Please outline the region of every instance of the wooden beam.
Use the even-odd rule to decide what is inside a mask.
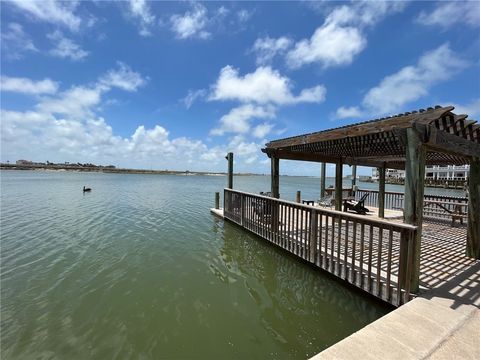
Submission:
[[[451,134],[444,131],[440,130],[433,126],[429,126],[429,138],[427,143],[428,147],[439,151],[461,156],[476,157],[480,157],[480,144],[476,142],[465,139],[463,137]]]
[[[418,227],[417,234],[415,238],[410,241],[414,241],[413,252],[413,258],[410,259],[413,263],[410,279],[405,279],[410,282],[410,289],[414,292],[418,292],[419,286],[421,241],[423,214],[424,189],[425,167],[426,151],[419,134],[414,128],[407,130],[406,166],[405,181],[404,210],[404,222]],[[406,259],[409,257],[403,257]],[[403,250],[406,251],[405,247]]]
[[[384,214],[385,194],[385,184],[386,168],[384,167],[380,167],[382,168],[378,168],[379,172],[379,187],[378,204],[379,208],[378,213],[379,218],[384,218]]]
[[[390,131],[394,129],[409,128],[411,127],[412,122],[427,124],[441,117],[445,114],[454,109],[454,107],[449,106],[419,113],[410,113],[410,114],[360,123],[340,128],[307,134],[289,138],[272,141],[267,144],[267,148],[282,148],[311,143],[345,138],[377,133],[382,133]]]
[[[229,152],[226,157],[228,162],[228,181],[227,188],[232,189],[233,189],[233,153],[231,152]]]
[[[475,156],[470,163],[469,188],[468,217],[467,241],[466,252],[467,256],[472,257],[476,259],[480,259],[480,158]]]
[[[337,162],[336,165],[335,186],[335,210],[340,211],[341,211],[342,207],[342,203],[343,181],[343,166],[342,162]]]
[[[272,197],[279,199],[279,158],[272,156],[271,159],[271,189]]]
[[[317,162],[336,163],[340,161],[344,164],[349,165],[355,165],[375,167],[382,167],[386,162],[388,168],[404,170],[404,166],[400,163],[397,162],[387,162],[371,159],[373,158],[349,157],[339,157],[327,156],[320,153],[294,151],[286,150],[266,149],[262,149],[263,152],[267,153],[269,157],[275,156],[280,159],[284,159],[302,161]],[[401,163],[402,159],[403,158],[398,158]]]
[[[324,198],[325,197],[326,179],[326,164],[327,163],[323,162],[321,164],[320,184],[320,198]]]

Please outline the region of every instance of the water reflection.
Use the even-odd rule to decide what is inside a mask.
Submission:
[[[230,269],[230,276],[242,279],[245,288],[260,310],[260,320],[262,325],[285,351],[292,349],[305,349],[305,355],[310,355],[332,344],[351,333],[353,329],[358,329],[377,318],[391,309],[387,305],[382,306],[349,287],[341,284],[324,273],[303,262],[284,251],[251,234],[231,223],[225,223],[223,243],[219,251],[225,268]]]

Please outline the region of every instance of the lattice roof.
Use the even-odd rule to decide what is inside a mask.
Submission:
[[[452,112],[453,106],[443,107],[438,106],[425,110],[414,111],[327,130],[281,139],[272,141],[266,144],[266,148],[261,150],[269,155],[284,159],[299,160],[335,163],[341,161],[347,165],[384,166],[391,168],[403,169],[405,165],[406,143],[406,132],[408,128],[415,128],[427,148],[427,158],[426,163],[432,165],[453,164],[457,165],[466,164],[472,156],[480,157],[480,126],[475,120],[467,120],[468,115],[457,115]]]

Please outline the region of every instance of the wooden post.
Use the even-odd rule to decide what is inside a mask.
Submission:
[[[408,259],[407,255],[404,258],[414,262],[413,263],[410,279],[405,279],[410,282],[410,289],[414,292],[418,292],[419,286],[420,264],[421,241],[422,231],[423,212],[424,190],[425,167],[426,153],[425,147],[417,130],[413,128],[408,128],[406,132],[406,161],[404,207],[404,222],[418,227],[415,238],[409,241],[414,241],[413,252],[413,259]],[[402,248],[403,252],[409,250]],[[406,269],[405,265],[403,268]]]
[[[301,191],[297,191],[296,194],[296,202],[299,203],[301,202]]]
[[[467,240],[466,255],[480,260],[480,158],[476,157],[473,157],[470,163],[469,188],[468,203],[468,219]]]
[[[219,209],[220,199],[220,194],[219,192],[215,192],[215,209]]]
[[[354,198],[355,194],[356,181],[357,173],[357,165],[353,165],[352,168],[352,194],[351,194]]]
[[[233,153],[231,152],[229,152],[226,157],[228,161],[228,183],[227,188],[232,189],[233,189]]]
[[[341,159],[340,161],[336,163],[336,167],[335,186],[335,210],[340,211],[342,210],[342,205],[343,179],[343,165]]]
[[[271,158],[271,189],[272,197],[279,199],[279,159],[273,156]]]
[[[385,167],[380,167],[382,168],[378,168],[379,174],[379,190],[378,205],[379,209],[378,211],[378,215],[380,218],[384,218],[384,214],[385,194],[385,181],[386,171]]]
[[[320,185],[320,198],[324,198],[325,196],[326,175],[326,164],[324,161],[322,164],[321,162],[321,166]]]

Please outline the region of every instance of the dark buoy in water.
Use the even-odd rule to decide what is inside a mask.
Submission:
[[[83,192],[90,192],[91,190],[91,188],[86,188],[84,185],[83,190]]]

